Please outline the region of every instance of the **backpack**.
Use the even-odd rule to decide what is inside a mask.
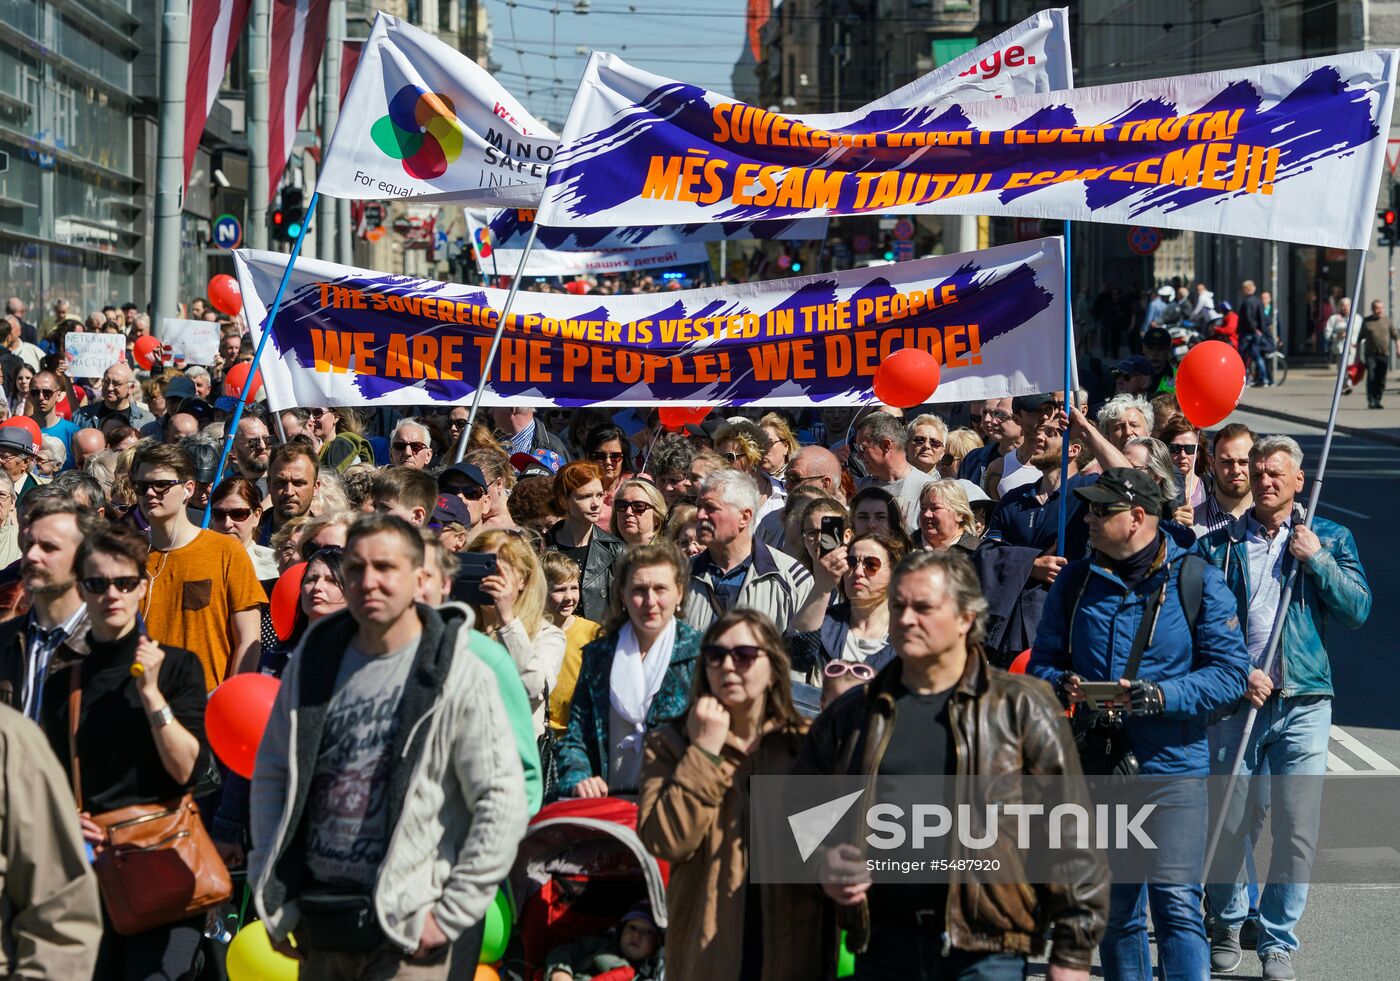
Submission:
[[[317,459],[320,465],[342,473],[356,463],[367,463],[373,465],[375,461],[373,447],[364,436],[347,431],[339,433],[332,439],[323,445]]]
[[[1193,636],[1202,611],[1206,560],[1198,554],[1188,553],[1182,557],[1178,577],[1178,597],[1187,621],[1188,627]],[[1067,584],[1064,617],[1067,629],[1091,571],[1091,562],[1087,562],[1072,571],[1066,567]]]

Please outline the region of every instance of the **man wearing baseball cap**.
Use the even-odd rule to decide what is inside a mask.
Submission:
[[[461,502],[467,510],[469,520],[465,523],[468,528],[474,528],[480,524],[487,502],[488,482],[479,467],[470,463],[456,463],[442,471],[437,478],[439,494],[449,496]]]
[[[1162,327],[1153,327],[1144,334],[1142,353],[1151,366],[1153,377],[1153,383],[1146,397],[1150,398],[1158,393],[1175,393],[1175,368],[1171,362],[1172,339],[1167,329]]]
[[[1134,355],[1122,360],[1113,370],[1113,374],[1117,394],[1127,394],[1138,395],[1149,399],[1156,393],[1154,387],[1156,372],[1148,358],[1143,355]]]
[[[994,500],[999,500],[1015,489],[1039,481],[1041,473],[1035,463],[1036,459],[1047,451],[1052,442],[1058,447],[1057,437],[1060,433],[1061,414],[1064,408],[1063,394],[1058,392],[1020,396],[1012,399],[1012,410],[1022,432],[1022,440],[1019,446],[994,460],[988,466],[980,484]]]
[[[1212,714],[1236,703],[1244,694],[1248,662],[1235,602],[1220,571],[1164,534],[1158,523],[1169,507],[1150,473],[1126,467],[1111,467],[1093,484],[1073,491],[1087,506],[1091,555],[1066,566],[1049,590],[1027,671],[1052,684],[1066,704],[1086,702],[1084,682],[1116,682],[1121,690],[1111,712],[1078,710],[1074,719],[1086,771],[1205,776],[1211,771],[1206,728]],[[1201,865],[1209,832],[1204,800],[1184,801],[1164,789],[1159,812],[1163,820],[1148,820],[1150,836],[1165,845],[1152,883],[1115,881],[1111,889],[1109,923],[1099,951],[1106,977],[1133,977],[1147,947],[1143,889],[1147,889],[1164,976],[1201,979],[1210,975],[1209,952],[1202,917]]]

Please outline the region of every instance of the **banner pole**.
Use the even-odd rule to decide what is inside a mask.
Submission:
[[[504,304],[492,342],[483,364],[478,386],[474,392],[467,423],[457,448],[454,462],[460,463],[465,455],[466,448],[479,408],[482,395],[489,378],[490,370],[500,344],[502,335],[522,279],[528,258],[535,242],[539,226],[537,222],[532,222],[530,232]]]
[[[319,196],[319,189],[315,189],[305,211],[305,219],[294,243],[280,282],[264,329],[260,338],[235,410],[226,430],[224,445],[215,479],[211,487],[210,499],[206,503],[201,529],[208,529],[212,513],[212,491],[221,481],[224,475],[234,439],[267,342],[273,331],[292,272],[302,247],[305,236],[315,214]],[[280,413],[277,418],[278,431],[281,432]]]
[[[1344,355],[1339,361],[1323,444],[1303,518],[1304,525],[1310,528],[1318,507],[1326,469],[1335,432],[1341,398],[1347,374],[1348,360]],[[1230,801],[1238,781],[1247,745],[1258,715],[1258,707],[1251,705],[1244,724],[1232,767],[1224,792],[1221,809],[1214,823],[1203,867],[1203,878],[1208,875],[1223,832]],[[1301,564],[1295,561],[1284,583],[1260,670],[1269,675],[1275,662],[1287,612]],[[1367,249],[1357,251],[1357,269],[1346,336],[1350,337],[1358,316]]]
[[[1073,374],[1074,370],[1073,292],[1072,285],[1072,222],[1065,220],[1064,225],[1064,295],[1065,318],[1063,379],[1065,405],[1072,406],[1075,395]],[[1066,537],[1069,505],[1067,483],[1069,479],[1070,455],[1070,443],[1068,425],[1062,435],[1060,494],[1060,506],[1058,518],[1057,556],[1066,557]]]

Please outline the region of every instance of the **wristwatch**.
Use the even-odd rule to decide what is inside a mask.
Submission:
[[[173,713],[168,703],[157,710],[149,713],[149,720],[152,727],[157,729],[167,727],[175,721]]]

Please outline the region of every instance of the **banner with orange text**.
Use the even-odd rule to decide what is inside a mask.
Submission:
[[[859,405],[870,399],[874,372],[893,350],[917,346],[938,357],[943,367],[935,402],[1014,396],[1058,389],[1063,358],[1064,267],[1061,239],[1049,238],[969,253],[842,272],[690,291],[598,296],[519,292],[482,402],[488,405],[580,406],[711,405]],[[271,407],[355,405],[453,405],[471,401],[507,291],[413,279],[303,258],[297,261],[261,367]],[[285,254],[239,250],[234,253],[247,319],[255,340],[260,338],[288,258]]]

